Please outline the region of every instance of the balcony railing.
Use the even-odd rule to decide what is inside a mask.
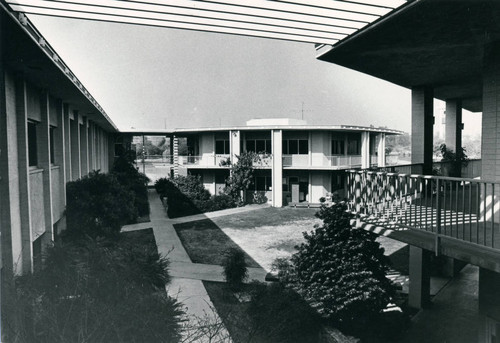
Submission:
[[[309,164],[309,155],[307,154],[293,154],[291,155],[283,155],[283,166],[308,166]]]
[[[201,156],[178,156],[178,161],[179,165],[190,166],[194,166],[217,167],[229,167],[229,164],[224,164],[230,157],[230,155],[217,154],[215,155],[210,154],[206,154]]]
[[[395,230],[422,230],[435,234],[436,240],[444,236],[483,246],[500,249],[499,208],[500,183],[471,179],[402,174],[380,172],[348,171],[348,202],[349,210],[357,214],[363,222]]]

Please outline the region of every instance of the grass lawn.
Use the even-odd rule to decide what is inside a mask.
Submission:
[[[199,263],[221,265],[224,257],[224,252],[229,248],[235,248],[240,249],[240,247],[235,243],[213,222],[209,219],[179,224],[175,224],[174,226],[181,241],[193,263]],[[248,267],[260,267],[258,263],[247,254],[245,252],[245,260]]]
[[[157,254],[154,256],[158,256],[158,252],[153,230],[150,228],[146,229],[127,232],[123,232],[120,234],[121,242],[122,244],[126,244],[131,249],[139,251],[153,251]]]
[[[317,209],[274,208],[270,207],[248,212],[198,221],[179,224],[175,224],[174,226],[182,242],[193,262],[212,264],[221,264],[224,250],[230,247],[240,248],[245,251],[247,264],[252,267],[257,267],[261,266],[270,271],[271,263],[278,257],[288,257],[295,251],[294,247],[303,241],[302,231],[312,231],[314,223],[321,223],[314,215]]]

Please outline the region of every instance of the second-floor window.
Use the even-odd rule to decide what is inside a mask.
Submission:
[[[263,139],[258,139],[254,140],[246,140],[246,151],[250,152],[263,153],[271,154],[272,149],[271,146],[271,140]]]
[[[230,147],[229,140],[216,140],[215,143],[215,153],[218,154],[230,154]]]
[[[344,155],[345,153],[345,141],[342,139],[335,139],[333,140],[332,141],[332,155]]]
[[[308,140],[292,139],[288,139],[290,140],[283,140],[283,154],[285,155],[304,154],[308,154],[309,152]]]

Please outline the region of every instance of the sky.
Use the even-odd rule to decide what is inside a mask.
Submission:
[[[253,118],[268,118],[285,117],[303,119],[314,125],[341,125],[383,126],[410,132],[411,94],[409,90],[367,75],[316,59],[314,46],[310,44],[232,35],[81,20],[29,15],[30,19],[121,130],[133,128],[141,129],[210,127],[240,125]],[[465,113],[464,120],[466,127],[474,126],[478,115],[470,117]]]

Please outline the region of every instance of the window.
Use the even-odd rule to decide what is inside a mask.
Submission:
[[[28,154],[29,166],[37,166],[38,164],[37,147],[37,136],[36,123],[34,122],[28,121]]]
[[[347,153],[350,155],[360,155],[361,152],[360,147],[361,149],[360,135],[350,135],[349,137],[348,135],[347,149]]]
[[[342,140],[338,139],[334,139],[333,141],[332,139],[332,155],[344,155],[345,153],[345,143],[343,139]]]
[[[288,155],[296,154],[300,154],[307,155],[309,152],[308,140],[302,140],[293,139],[289,140],[283,140],[283,154]]]
[[[270,176],[256,176],[255,179],[255,190],[258,191],[267,191],[271,190],[272,184],[272,180]]]
[[[262,153],[266,153],[270,154],[272,152],[271,141],[272,140],[264,139],[258,139],[256,140],[246,140],[246,151],[251,152]]]
[[[54,127],[50,127],[49,130],[49,135],[50,153],[50,163],[53,164],[55,163],[55,159],[54,142],[54,132],[55,128]]]
[[[229,140],[216,140],[215,145],[215,153],[218,154],[230,154],[230,147]]]

